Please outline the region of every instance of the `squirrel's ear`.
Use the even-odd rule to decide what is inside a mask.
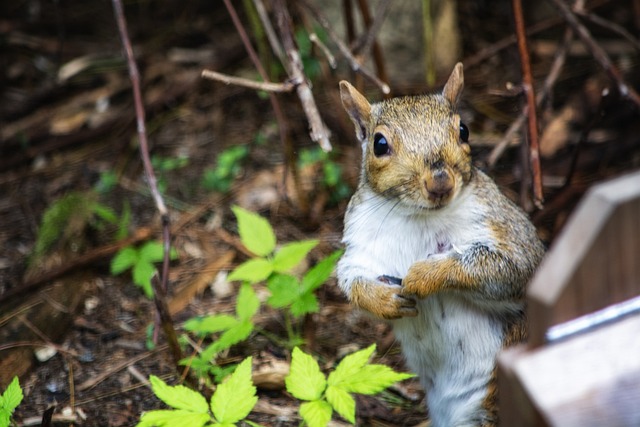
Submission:
[[[444,87],[443,92],[443,96],[450,101],[452,107],[456,107],[460,98],[464,86],[463,65],[460,61],[455,66],[453,71],[447,82]]]
[[[356,128],[356,133],[359,140],[363,142],[366,138],[367,128],[370,120],[371,106],[367,99],[350,84],[346,81],[340,81],[340,91],[342,103],[354,124]]]

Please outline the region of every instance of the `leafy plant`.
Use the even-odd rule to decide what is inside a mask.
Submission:
[[[116,275],[130,269],[132,272],[133,283],[142,288],[147,297],[153,298],[153,290],[151,284],[151,279],[156,270],[156,268],[154,264],[163,260],[163,247],[161,242],[154,241],[150,241],[137,248],[132,246],[128,246],[118,251],[111,261],[111,274]],[[171,260],[177,258],[177,253],[172,249],[170,253]]]
[[[318,164],[321,166],[321,183],[329,191],[330,197],[330,201],[334,203],[349,197],[351,190],[342,178],[342,167],[332,159],[332,154],[326,152],[319,147],[301,150],[299,161],[300,167],[303,167]]]
[[[290,372],[285,381],[287,391],[297,398],[306,402],[301,404],[299,412],[305,423],[312,427],[325,427],[331,419],[334,409],[341,417],[355,425],[355,401],[352,395],[354,393],[369,395],[377,394],[394,383],[415,376],[411,374],[395,372],[386,365],[367,363],[375,350],[375,344],[367,348],[346,356],[330,374],[327,378],[320,370],[318,363],[309,355],[303,352],[297,346],[293,351]]]
[[[239,145],[230,147],[222,151],[218,156],[215,168],[206,169],[203,176],[202,184],[205,189],[209,191],[214,191],[222,193],[227,193],[230,189],[234,179],[242,172],[242,163],[248,155],[249,151],[247,146]]]
[[[252,358],[248,357],[238,365],[234,373],[223,383],[219,385],[208,403],[201,394],[182,385],[170,386],[154,375],[150,377],[151,386],[155,395],[173,409],[163,410],[155,410],[144,413],[137,427],[166,426],[201,427],[205,425],[210,426],[230,427],[247,417],[257,402],[256,389],[251,380],[251,364]]]
[[[211,373],[218,381],[230,371],[211,362],[218,353],[229,348],[233,345],[248,338],[254,329],[253,317],[259,309],[260,303],[250,284],[246,283],[241,286],[236,303],[236,315],[220,314],[193,318],[185,322],[184,328],[188,331],[201,335],[207,335],[217,333],[221,333],[219,337],[196,357],[184,359],[179,363],[183,365],[190,365],[200,379]]]
[[[0,397],[0,427],[5,427],[9,426],[13,412],[21,402],[23,398],[23,393],[19,383],[19,379],[16,375]]]
[[[304,274],[301,280],[294,276],[291,272],[319,242],[315,240],[307,240],[288,243],[276,250],[276,238],[273,229],[267,220],[256,214],[235,205],[232,209],[238,221],[238,229],[241,240],[247,249],[256,255],[238,266],[227,278],[232,281],[241,281],[252,284],[267,280],[267,286],[271,294],[267,302],[272,307],[285,310],[286,324],[290,342],[295,344],[299,339],[292,326],[287,314],[290,313],[295,317],[300,317],[308,313],[318,312],[319,307],[314,291],[326,281],[333,270],[342,251],[337,251],[330,255]]]
[[[158,188],[161,193],[166,193],[167,181],[166,173],[170,171],[180,169],[188,165],[189,159],[183,156],[175,157],[164,157],[155,155],[151,158],[151,162],[154,169],[158,174]]]
[[[97,229],[101,228],[104,223],[118,224],[118,217],[112,209],[98,202],[96,193],[90,192],[71,192],[52,203],[44,213],[38,233],[32,257],[37,259],[45,254],[57,242],[61,240],[67,241],[79,235],[88,224]]]

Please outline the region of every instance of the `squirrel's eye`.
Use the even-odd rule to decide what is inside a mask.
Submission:
[[[378,157],[389,154],[390,150],[389,144],[384,136],[380,133],[376,133],[374,136],[373,148],[374,156]]]
[[[464,123],[460,122],[460,137],[463,142],[468,142],[470,133],[468,128]]]

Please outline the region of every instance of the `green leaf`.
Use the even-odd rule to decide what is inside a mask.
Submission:
[[[326,427],[331,419],[332,413],[332,406],[324,400],[314,400],[316,401],[306,402],[300,405],[299,412],[304,421],[308,424],[309,427]]]
[[[251,374],[251,364],[252,358],[248,357],[242,362],[238,366],[233,374],[229,376],[227,381],[219,385],[211,399],[211,410],[219,423],[235,423],[246,417],[257,403],[256,388],[252,383]]]
[[[346,391],[340,387],[332,386],[328,386],[326,392],[326,398],[336,412],[342,416],[346,420],[355,425],[355,412],[356,404],[354,398]]]
[[[0,405],[0,427],[6,427],[10,425],[10,421],[11,415],[6,409],[3,409]]]
[[[294,242],[283,245],[275,254],[273,260],[273,265],[274,271],[281,273],[288,272],[300,263],[314,247],[318,245],[319,241],[317,240],[306,240],[304,241]]]
[[[158,377],[151,375],[149,379],[154,393],[158,398],[171,407],[197,413],[208,413],[208,405],[205,398],[201,394],[182,385],[172,386],[168,385]]]
[[[139,251],[139,259],[147,261],[151,263],[158,262],[163,260],[163,245],[161,242],[153,241],[149,241],[142,246]]]
[[[134,247],[128,246],[117,252],[111,262],[110,270],[112,275],[116,275],[121,273],[132,267],[138,260],[138,251]]]
[[[223,333],[217,341],[212,344],[212,350],[216,354],[248,338],[252,333],[254,326],[250,320],[244,320]]]
[[[289,374],[285,378],[286,389],[295,397],[302,400],[312,401],[320,399],[326,387],[326,380],[324,374],[321,372],[318,364],[313,357],[303,352],[298,347],[294,347],[292,354],[292,360]]]
[[[236,311],[238,318],[242,321],[251,319],[257,312],[260,306],[260,301],[249,283],[244,283],[240,288],[236,303]]]
[[[153,290],[151,284],[151,279],[156,271],[156,267],[152,264],[143,260],[139,260],[134,266],[132,272],[133,282],[142,288],[145,294],[149,298],[153,298]]]
[[[23,393],[19,383],[19,379],[15,375],[11,382],[7,387],[0,399],[0,408],[2,408],[9,412],[9,415],[20,404],[23,398]]]
[[[110,208],[106,206],[96,202],[91,205],[93,210],[98,217],[109,223],[114,224],[118,223],[118,218],[115,212]]]
[[[273,271],[273,264],[264,258],[252,258],[236,267],[236,269],[229,274],[228,279],[230,281],[247,281],[253,284],[260,282],[268,278]]]
[[[338,250],[322,260],[306,273],[302,281],[303,292],[308,292],[314,290],[323,284],[328,279],[335,267],[336,263],[342,254],[343,250]]]
[[[210,420],[210,415],[207,413],[197,413],[184,410],[153,410],[143,414],[139,422],[135,427],[149,427],[153,426],[164,427],[170,427],[178,425],[182,427],[201,427]]]
[[[357,351],[344,357],[342,361],[338,365],[333,372],[330,373],[328,380],[328,385],[337,385],[358,375],[362,368],[368,363],[369,359],[375,350],[376,346],[377,345],[374,344],[362,350]]]
[[[358,373],[348,378],[343,379],[338,386],[349,392],[371,395],[378,393],[396,382],[415,376],[412,374],[396,372],[386,365],[374,364],[363,366]]]
[[[319,306],[318,301],[315,295],[311,292],[300,295],[292,304],[291,307],[291,312],[294,316],[299,317],[309,313],[315,313],[319,311]]]
[[[267,301],[269,305],[275,308],[280,308],[288,306],[294,302],[298,298],[300,290],[300,285],[297,279],[291,275],[281,274],[274,274],[269,278],[267,286],[271,294]]]
[[[255,255],[264,257],[270,254],[274,251],[276,243],[276,238],[273,229],[267,220],[259,215],[238,206],[233,206],[232,209],[238,221],[238,230],[242,243]]]
[[[212,315],[200,318],[196,317],[187,320],[184,325],[184,329],[188,331],[200,334],[206,334],[218,332],[230,329],[231,328],[239,323],[235,317],[227,314],[221,314],[217,315]]]

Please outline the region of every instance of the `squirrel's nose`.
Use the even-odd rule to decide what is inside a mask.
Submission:
[[[429,198],[438,200],[447,197],[453,189],[453,181],[449,173],[445,169],[441,169],[425,174],[424,181],[425,189]]]

